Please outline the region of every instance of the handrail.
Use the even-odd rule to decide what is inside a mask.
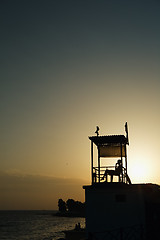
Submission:
[[[106,182],[108,182],[107,176],[111,176],[111,183],[113,180],[113,176],[117,176],[119,177],[118,182],[122,182],[127,183],[127,179],[126,168],[122,167],[121,166],[121,170],[120,172],[116,170],[115,166],[101,166],[103,167],[98,168],[100,167],[93,167],[93,183],[102,182],[104,182],[104,178],[106,178]]]

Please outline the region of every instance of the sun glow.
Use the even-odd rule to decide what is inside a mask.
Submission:
[[[139,163],[137,161],[132,167],[130,171],[130,173],[132,177],[133,182],[136,183],[147,183],[151,173],[150,174],[150,169],[148,165],[141,163],[143,162]]]
[[[133,147],[129,153],[128,170],[129,177],[131,178],[132,183],[149,183],[154,182],[154,175],[153,158],[153,154],[150,149],[150,146],[146,144],[145,145],[139,144],[136,141],[136,145],[134,146]]]

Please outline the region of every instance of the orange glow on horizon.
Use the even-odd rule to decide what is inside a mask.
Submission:
[[[150,176],[151,175],[150,170],[148,166],[144,165],[141,163],[133,165],[132,169],[131,169],[130,173],[132,177],[132,181],[135,183],[146,183]]]

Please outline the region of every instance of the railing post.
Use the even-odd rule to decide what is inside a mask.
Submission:
[[[124,145],[125,151],[125,183],[127,183],[127,173],[128,175],[127,170],[127,153],[126,144]]]
[[[94,183],[93,170],[93,142],[91,140],[91,172],[92,184]]]
[[[122,155],[123,157],[122,147],[122,143],[120,143],[121,156],[121,163],[123,167],[123,158]],[[122,183],[124,181],[124,177],[123,172],[122,170]]]
[[[100,182],[100,150],[98,145],[98,179],[99,177],[98,182]]]

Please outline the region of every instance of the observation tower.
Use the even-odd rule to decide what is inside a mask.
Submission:
[[[100,240],[125,240],[129,239],[138,240],[160,239],[156,236],[160,236],[159,232],[160,216],[160,185],[150,183],[146,184],[142,183],[136,184],[132,184],[128,175],[127,164],[127,148],[129,144],[128,131],[128,127],[126,122],[125,127],[125,135],[111,135],[99,136],[99,129],[98,125],[95,134],[97,135],[89,137],[91,144],[91,185],[83,186],[85,190],[86,216],[86,233],[89,240],[93,239]],[[96,147],[97,151],[94,151]]]
[[[97,136],[88,137],[91,141],[91,168],[92,184],[104,182],[104,180],[107,182],[114,182],[117,180],[120,183],[127,183],[131,184],[131,181],[127,173],[127,145],[129,145],[128,134],[128,128],[127,123],[126,121],[125,128],[126,132],[126,136],[122,135],[121,135],[99,136],[99,129],[98,125],[97,128],[96,132]],[[101,160],[102,158],[106,158],[107,160],[112,159],[112,161],[116,161],[113,167],[107,164],[106,166],[102,166],[101,164]],[[97,148],[98,154],[97,165],[95,166],[94,164],[93,147],[94,143]],[[115,177],[118,177],[118,179],[115,179]]]

